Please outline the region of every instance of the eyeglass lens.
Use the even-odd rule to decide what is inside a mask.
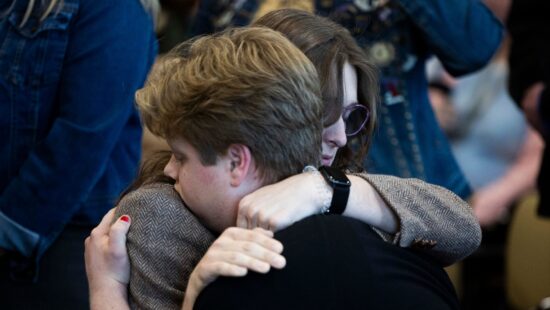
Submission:
[[[345,130],[347,136],[351,136],[355,135],[361,131],[367,122],[369,117],[369,111],[365,106],[358,104],[348,107],[344,111],[344,118],[346,127]]]

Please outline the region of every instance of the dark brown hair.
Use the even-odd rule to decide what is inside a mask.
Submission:
[[[169,161],[172,155],[171,151],[158,151],[151,154],[140,164],[140,168],[136,177],[132,182],[119,197],[118,204],[125,195],[145,185],[153,183],[161,183],[174,184],[175,180],[165,175],[164,174],[164,168]]]
[[[377,109],[379,88],[378,83],[378,71],[374,65],[368,61],[365,53],[358,45],[346,28],[326,18],[315,15],[306,11],[291,9],[281,9],[266,14],[254,22],[253,26],[263,26],[279,31],[305,53],[315,66],[318,72],[321,85],[324,112],[323,125],[327,127],[336,122],[342,113],[343,101],[343,78],[342,74],[344,65],[347,62],[355,68],[358,78],[358,102],[370,109],[370,119],[364,130],[349,140],[347,145],[339,150],[334,165],[341,168],[358,168],[362,166],[362,161],[368,150],[377,115]]]

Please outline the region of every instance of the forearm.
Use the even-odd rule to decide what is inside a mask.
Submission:
[[[447,189],[415,179],[406,179],[384,175],[361,174],[348,174],[352,184],[348,201],[343,215],[353,217],[366,223],[373,227],[385,241],[403,247],[413,246],[418,242],[435,246],[423,249],[445,266],[470,254],[478,247],[481,237],[480,227],[469,205]],[[286,227],[306,217],[323,212],[330,206],[334,190],[324,179],[319,171],[309,171],[288,178],[278,183],[263,187],[243,198],[239,204],[237,226],[245,228],[263,227],[275,231]]]
[[[398,219],[399,229],[392,239],[383,238],[387,241],[392,242],[402,247],[415,247],[435,259],[443,265],[448,265],[467,256],[477,249],[481,240],[481,232],[480,227],[469,205],[457,196],[445,188],[427,183],[417,179],[406,179],[383,175],[359,174],[356,175],[368,181],[391,209]]]
[[[382,230],[388,233],[393,234],[397,232],[399,227],[398,219],[396,215],[373,187],[365,180],[357,176],[350,175],[351,187],[347,206],[343,215],[357,219]]]
[[[186,290],[185,295],[181,309],[184,310],[192,310],[194,306],[196,300],[198,296],[198,292],[194,289],[188,286]],[[193,276],[192,274],[191,277]]]
[[[0,248],[7,250],[19,252],[21,254],[26,257],[30,257],[35,250],[40,240],[40,235],[33,231],[29,230],[15,222],[0,211]]]
[[[477,0],[421,0],[417,1],[399,0],[400,4],[422,35],[424,41],[429,47],[431,52],[435,53],[450,73],[456,75],[472,72],[480,68],[488,62],[500,44],[503,34],[503,27],[483,3]]]
[[[109,135],[109,130],[93,133],[76,130],[76,125],[70,125],[61,120],[56,120],[52,129],[46,140],[30,153],[27,160],[19,171],[17,176],[10,180],[10,184],[4,190],[0,199],[0,212],[4,218],[9,219],[11,225],[0,225],[0,235],[9,238],[4,242],[16,246],[10,247],[28,258],[32,255],[40,256],[51,241],[65,226],[78,211],[82,209],[94,187],[107,169],[111,150],[116,142],[116,138],[104,138]],[[107,193],[95,202],[95,207],[107,209],[112,206],[117,194],[124,188],[109,188],[111,197],[107,197]],[[67,160],[78,158],[80,163],[76,165],[67,164]],[[63,146],[53,141],[63,141]]]
[[[513,164],[500,179],[489,185],[494,190],[500,193],[510,204],[531,190],[535,188],[536,180],[541,161],[544,144],[539,135],[529,128],[528,128],[525,139],[519,154],[518,157]]]

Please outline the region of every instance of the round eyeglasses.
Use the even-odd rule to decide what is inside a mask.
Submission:
[[[342,115],[345,125],[345,132],[347,136],[353,136],[359,133],[365,126],[369,119],[370,115],[370,110],[365,106],[357,103],[345,107],[343,110]]]

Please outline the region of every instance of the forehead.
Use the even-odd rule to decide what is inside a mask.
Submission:
[[[197,153],[196,149],[184,139],[182,138],[176,138],[172,139],[169,139],[167,142],[172,152],[189,155],[193,155]]]
[[[346,62],[343,68],[342,82],[343,92],[343,103],[344,107],[352,104],[357,103],[358,99],[357,98],[357,90],[358,82],[357,73],[355,67]]]

